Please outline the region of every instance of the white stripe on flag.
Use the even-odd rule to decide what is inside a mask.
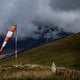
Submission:
[[[2,47],[6,47],[5,46],[7,43],[5,40],[2,46]]]
[[[8,30],[7,37],[11,37],[13,33],[14,32],[9,31]]]

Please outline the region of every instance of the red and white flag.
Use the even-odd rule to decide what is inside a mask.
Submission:
[[[11,26],[10,25],[9,30],[7,34],[3,43],[1,47],[0,52],[2,52],[8,41],[9,41],[13,34],[16,30],[16,26]]]

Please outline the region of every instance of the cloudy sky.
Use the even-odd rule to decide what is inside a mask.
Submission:
[[[73,32],[75,33],[80,32],[80,0],[0,0],[0,34],[5,34],[10,24],[17,24],[18,28],[18,32],[19,36],[27,37],[29,36],[33,36],[33,32],[36,31],[38,26],[37,26],[33,23],[34,21],[37,22],[35,21],[42,22],[43,24],[45,23],[43,22],[48,23],[58,26],[59,29],[62,29],[67,32]]]

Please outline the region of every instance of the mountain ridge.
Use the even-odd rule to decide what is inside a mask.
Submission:
[[[79,57],[80,53],[79,55],[80,51],[80,33],[76,33],[78,34],[73,34],[69,36],[59,40],[54,41],[56,42],[51,42],[42,46],[41,46],[37,48],[35,48],[31,50],[23,52],[22,53],[18,55],[18,59],[17,60],[18,64],[37,64],[51,66],[53,62],[58,66],[71,67],[75,67],[73,66],[80,68],[79,66],[80,64],[80,55]],[[4,63],[5,65],[8,64],[6,65],[10,64],[8,65],[15,63],[15,59],[14,57],[9,59],[6,61],[4,59],[2,63],[1,61],[2,65]]]
[[[24,38],[23,36],[21,40],[18,35],[18,42],[17,40],[18,45],[17,43],[18,48],[18,52],[25,51],[26,49],[29,50],[35,47],[37,47],[45,44],[49,42],[55,41],[57,39],[62,38],[71,34],[71,33],[64,32],[63,30],[60,30],[56,27],[51,25],[45,24],[46,25],[41,24],[37,24],[38,28],[39,29],[32,34],[35,34],[31,37],[32,36],[28,37],[26,37]],[[7,54],[6,53],[6,52],[9,53],[13,53],[15,48],[15,42],[14,35],[10,40],[7,45],[4,49],[3,53]],[[0,35],[0,46],[1,46],[3,42],[6,35],[2,35],[4,36]]]

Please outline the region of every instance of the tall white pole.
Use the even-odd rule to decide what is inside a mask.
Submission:
[[[15,37],[15,58],[17,62],[17,56],[18,58],[17,51],[17,27],[16,25]]]

